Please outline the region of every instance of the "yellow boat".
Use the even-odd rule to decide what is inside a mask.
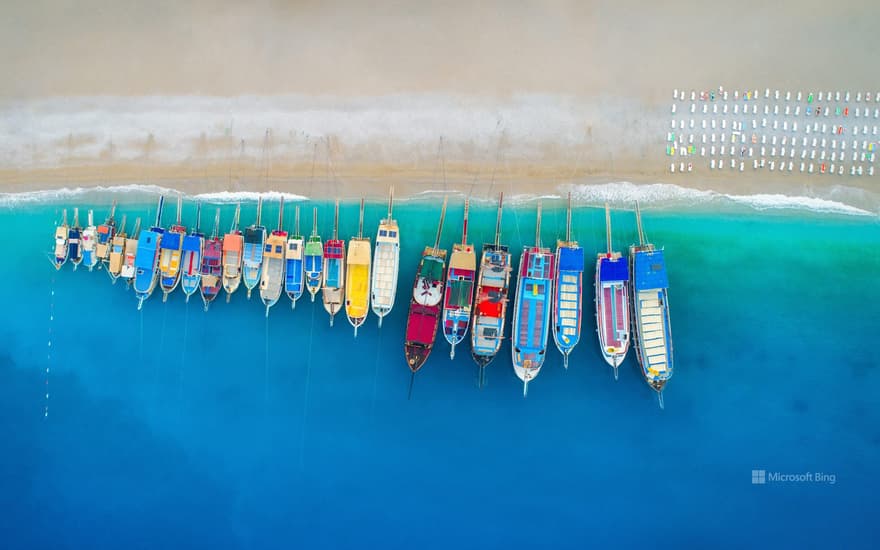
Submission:
[[[346,292],[345,308],[347,317],[350,323],[354,328],[356,338],[358,327],[365,322],[369,310],[370,290],[371,246],[369,237],[363,237],[364,200],[362,198],[360,208],[359,229],[358,236],[350,240],[347,256],[345,292]]]

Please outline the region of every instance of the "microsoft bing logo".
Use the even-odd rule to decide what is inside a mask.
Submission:
[[[751,483],[754,484],[766,484],[766,470],[752,470],[752,474]]]

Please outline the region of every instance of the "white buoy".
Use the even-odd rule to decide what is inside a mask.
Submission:
[[[768,88],[765,89],[765,93],[764,95],[765,99],[768,99],[770,95],[770,89]]]
[[[775,100],[779,100],[780,94],[779,90],[775,90],[774,94],[774,98]]]
[[[802,101],[802,93],[803,92],[799,91],[797,93],[797,100],[798,102]]]
[[[673,96],[673,98],[674,100],[678,99],[679,92],[678,89],[674,89]]]
[[[785,101],[790,101],[791,99],[791,92],[786,90]]]
[[[862,94],[861,92],[857,92],[856,98],[856,102],[861,102],[862,100]]]
[[[800,172],[803,173],[805,168],[805,164],[806,163],[802,162],[800,164]]]
[[[850,102],[850,92],[848,91],[846,91],[844,101],[846,102]]]
[[[692,103],[690,107],[690,113],[693,114],[695,113],[696,109],[696,104],[694,104]]]
[[[818,101],[823,101],[823,93],[824,92],[820,91],[818,93]]]
[[[708,112],[708,106],[707,104],[703,104],[702,109],[702,113],[705,114]]]
[[[716,162],[714,158],[710,160],[710,169],[715,169],[715,166]]]
[[[693,101],[697,100],[696,99],[696,93],[693,89],[691,92],[690,100]]]
[[[755,159],[753,161],[753,169],[757,169],[758,167],[758,161],[759,160]]]
[[[675,173],[675,164],[674,162],[670,164],[670,171],[671,173]]]
[[[839,91],[838,90],[835,94],[835,101],[839,102],[841,97],[841,95]],[[833,172],[833,169],[832,170]]]

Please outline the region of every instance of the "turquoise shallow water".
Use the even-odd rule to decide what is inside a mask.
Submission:
[[[478,390],[476,368],[465,352],[450,361],[442,338],[416,380],[412,401],[406,399],[409,376],[401,351],[408,293],[421,247],[433,241],[438,207],[426,201],[397,205],[403,241],[398,303],[380,331],[372,315],[356,340],[342,314],[331,330],[322,306],[303,300],[293,312],[283,298],[265,321],[261,304],[239,292],[228,305],[220,299],[206,315],[198,300],[186,305],[179,291],[164,305],[158,293],[138,313],[133,293],[99,272],[53,270],[45,258],[62,204],[31,203],[0,209],[0,232],[5,238],[6,283],[0,289],[5,314],[0,321],[0,422],[3,519],[0,536],[17,547],[259,547],[373,546],[397,547],[630,545],[739,547],[756,545],[868,547],[878,528],[866,512],[880,505],[875,472],[880,455],[876,292],[880,275],[880,226],[876,219],[789,211],[646,209],[643,222],[651,241],[666,247],[676,367],[661,411],[630,356],[617,383],[598,353],[590,293],[585,308],[584,334],[566,372],[552,342],[547,363],[524,400],[505,345],[488,372],[488,386]],[[534,239],[534,203],[505,210],[505,240],[516,252]],[[599,209],[577,208],[573,230],[590,257],[604,245],[604,213]],[[834,474],[835,481],[751,483],[753,471]],[[471,236],[478,245],[493,235],[494,205],[472,205]],[[542,236],[546,245],[562,235],[565,210],[546,200]],[[621,250],[636,237],[632,212],[614,212],[615,241]],[[449,248],[460,233],[461,204],[452,199],[442,242]],[[153,202],[130,197],[118,211],[151,219]],[[356,233],[357,202],[343,204],[341,236]],[[329,237],[333,205],[319,202],[321,234]],[[385,205],[367,205],[366,228],[372,235]],[[273,226],[277,206],[266,205],[264,222]],[[253,203],[243,208],[243,222],[253,219]],[[223,205],[224,231],[234,207]],[[185,216],[192,224],[195,206],[187,203]],[[305,209],[302,229],[310,225],[310,209]],[[108,197],[95,213],[103,219]]]

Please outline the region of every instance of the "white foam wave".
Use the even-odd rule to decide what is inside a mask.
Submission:
[[[7,207],[30,203],[55,203],[103,197],[102,202],[108,202],[112,199],[108,195],[118,198],[118,194],[128,195],[133,201],[140,197],[146,198],[153,198],[159,195],[174,196],[179,193],[186,199],[213,203],[256,202],[258,198],[262,197],[264,201],[276,201],[283,197],[285,201],[305,201],[309,198],[297,194],[274,191],[264,192],[247,191],[235,192],[216,192],[189,194],[181,190],[156,185],[138,184],[126,185],[64,188],[13,193],[0,193],[0,206]]]
[[[711,190],[703,190],[662,183],[640,185],[629,182],[616,182],[603,184],[578,184],[562,186],[572,192],[572,197],[581,202],[601,204],[606,202],[610,204],[631,206],[635,201],[662,206],[691,206],[714,203],[730,203],[748,206],[756,210],[788,209],[812,211],[816,212],[865,216],[876,216],[877,214],[862,208],[841,202],[822,198],[779,194],[761,194],[741,195],[722,193]]]

